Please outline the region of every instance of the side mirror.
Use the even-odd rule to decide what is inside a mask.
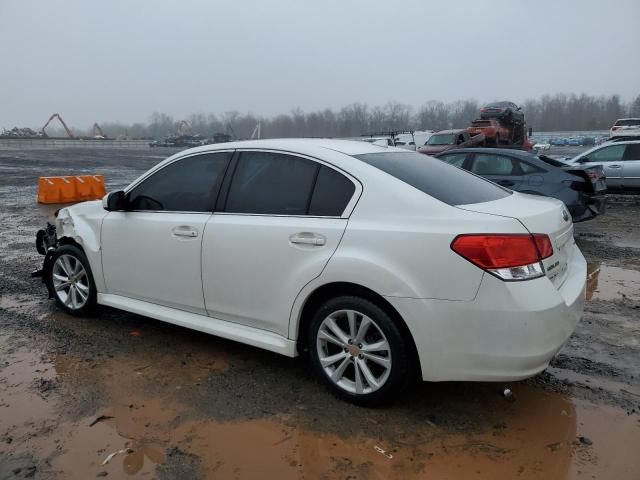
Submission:
[[[111,192],[104,196],[102,200],[103,208],[108,211],[121,211],[126,210],[126,199],[124,191],[114,191],[116,192]]]
[[[579,159],[579,163],[588,163],[590,161],[588,157],[582,157]]]

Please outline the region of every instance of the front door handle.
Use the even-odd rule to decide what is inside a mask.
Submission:
[[[172,233],[174,236],[185,237],[193,238],[198,237],[198,232],[195,228],[188,226],[179,226],[172,229]]]
[[[621,165],[614,164],[612,165],[607,166],[612,169],[617,169],[621,168]]]
[[[294,234],[289,237],[290,242],[294,244],[312,245],[317,246],[321,246],[326,244],[326,239],[324,236],[310,232],[299,232],[301,233]]]

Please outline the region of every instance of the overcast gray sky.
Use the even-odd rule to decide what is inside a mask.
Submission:
[[[320,1],[286,0],[171,1],[167,0],[0,0],[0,127],[25,126],[40,127],[50,114],[59,111],[71,126],[86,127],[97,121],[146,121],[155,110],[180,118],[192,112],[219,113],[232,110],[264,115],[289,112],[294,106],[309,111],[327,107],[336,108],[357,101],[379,106],[393,100],[418,106],[428,100],[452,100],[474,98],[480,101],[502,99],[518,101],[551,93],[620,94],[625,102],[640,93],[640,0],[462,0],[450,1],[326,0]]]

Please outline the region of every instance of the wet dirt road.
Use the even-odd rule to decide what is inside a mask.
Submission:
[[[640,196],[613,195],[607,216],[576,226],[576,236],[589,262],[589,291],[585,315],[574,334],[546,372],[526,382],[422,384],[391,407],[370,410],[348,405],[331,397],[315,379],[307,363],[108,308],[95,319],[73,318],[58,310],[39,282],[28,275],[42,260],[33,247],[34,233],[57,208],[35,204],[35,179],[39,174],[104,173],[110,188],[123,186],[165,156],[163,151],[73,151],[0,152],[0,439],[0,479],[175,478],[349,478],[353,479],[562,478],[640,479],[640,221]],[[504,387],[514,392],[510,400],[503,396]]]

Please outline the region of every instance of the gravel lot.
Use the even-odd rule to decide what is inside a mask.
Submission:
[[[62,313],[47,296],[43,284],[28,275],[42,263],[34,247],[34,235],[59,206],[38,205],[35,201],[37,176],[90,173],[106,175],[108,190],[125,185],[172,152],[165,150],[70,150],[0,151],[0,427],[0,479],[175,478],[348,478],[352,479],[427,478],[592,478],[639,479],[640,467],[637,456],[640,433],[640,195],[610,195],[607,214],[576,226],[576,237],[589,263],[589,288],[585,314],[577,330],[546,372],[528,381],[507,384],[477,383],[418,384],[402,401],[383,409],[363,409],[336,400],[316,381],[307,361],[278,355],[131,314],[104,308],[98,318],[75,318]],[[565,156],[575,153],[556,148],[551,154]],[[502,395],[505,387],[514,393],[509,399]]]

